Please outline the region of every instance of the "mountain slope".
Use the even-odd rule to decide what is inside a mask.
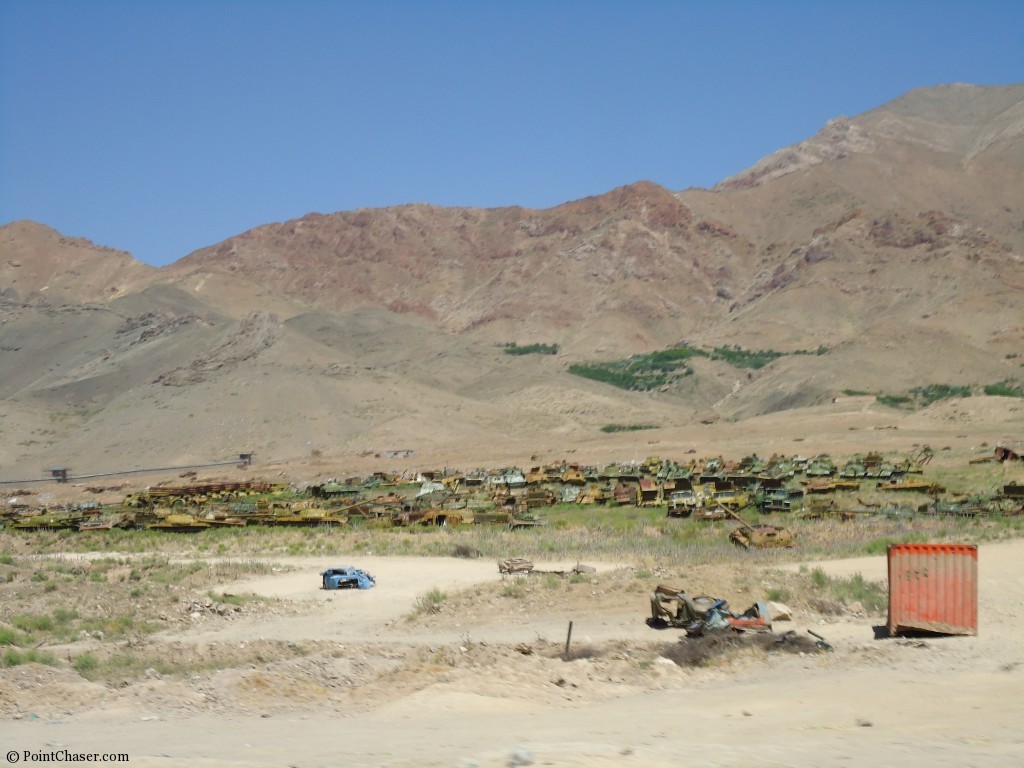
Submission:
[[[0,228],[0,296],[13,301],[41,299],[57,303],[105,302],[117,297],[144,283],[157,270],[134,260],[128,253],[94,244],[82,238],[69,238],[44,225],[29,221],[17,221]]]
[[[641,183],[543,211],[523,209],[448,209],[419,205],[380,210],[307,216],[299,220],[261,227],[190,255],[168,268],[163,278],[184,284],[206,275],[237,275],[307,305],[332,311],[374,306],[424,318],[446,333],[467,334],[488,342],[555,339],[567,347],[589,350],[605,341],[618,351],[666,343],[716,315],[714,281],[736,255],[723,248],[713,269],[699,260],[711,247],[717,234],[703,222],[694,221],[688,209],[666,190],[651,183]]]
[[[984,87],[953,85],[917,90],[860,116],[836,119],[803,143],[781,150],[711,190],[670,191],[645,181],[545,210],[444,208],[420,205],[309,216],[250,230],[158,270],[140,265],[129,256],[22,221],[0,228],[0,463],[32,474],[45,464],[79,463],[93,470],[121,462],[161,464],[222,457],[244,449],[288,457],[340,456],[398,448],[434,448],[452,456],[472,445],[517,452],[593,443],[607,424],[659,424],[653,435],[683,434],[711,408],[726,420],[754,419],[776,411],[822,408],[845,390],[898,394],[928,384],[981,385],[1024,377],[1024,86]],[[786,353],[758,370],[700,357],[691,361],[693,373],[650,392],[631,392],[570,375],[568,364],[611,360],[685,343],[708,349],[733,346]],[[558,344],[558,355],[507,355],[501,347],[508,342]]]

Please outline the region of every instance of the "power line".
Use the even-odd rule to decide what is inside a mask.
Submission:
[[[81,480],[130,474],[161,472],[207,468],[232,465],[249,466],[252,462],[253,453],[240,453],[237,459],[225,461],[167,467],[141,468],[94,473],[71,476],[67,467],[53,467],[49,469],[50,477],[18,480],[0,480],[0,485],[17,485],[34,483],[51,482],[65,483],[74,480]]]

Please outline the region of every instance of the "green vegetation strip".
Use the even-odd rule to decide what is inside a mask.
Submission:
[[[908,392],[900,394],[875,394],[876,400],[880,403],[889,407],[904,409],[914,409],[926,407],[942,400],[970,397],[976,393],[976,387],[971,385],[930,384],[925,386],[911,388]],[[994,396],[1024,398],[1024,382],[1013,379],[1008,379],[1001,382],[985,385],[980,388],[983,395]],[[868,395],[872,393],[857,390],[845,389],[843,395]]]
[[[911,388],[907,393],[895,395],[881,394],[877,396],[877,402],[890,407],[908,409],[923,408],[941,400],[956,398],[966,398],[972,396],[972,387],[968,385],[964,386],[941,384],[930,384],[925,386]]]
[[[636,355],[624,360],[594,363],[581,363],[571,364],[568,369],[572,374],[628,390],[647,391],[662,387],[694,372],[686,361],[695,356],[709,356],[706,352],[693,348],[684,346],[640,355]]]
[[[539,354],[546,355],[553,355],[557,354],[559,349],[558,344],[550,344],[536,343],[520,346],[514,342],[510,342],[504,345],[504,354],[515,355]]]
[[[694,357],[723,361],[734,367],[742,369],[761,369],[779,357],[787,355],[821,355],[828,352],[827,347],[819,347],[816,351],[798,350],[791,352],[782,352],[768,349],[756,350],[747,350],[735,345],[714,347],[710,350],[685,345],[638,355],[621,360],[569,364],[568,371],[572,374],[628,390],[648,391],[672,384],[682,378],[693,374],[693,370],[687,362]]]
[[[985,386],[983,390],[985,395],[994,396],[1024,398],[1024,382],[1013,380],[1005,380],[998,383]]]

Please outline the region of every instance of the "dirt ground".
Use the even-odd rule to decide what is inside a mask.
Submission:
[[[597,572],[583,577],[565,574],[576,562],[535,562],[544,573],[521,579],[502,578],[493,559],[391,557],[339,549],[320,557],[275,557],[219,573],[214,553],[182,555],[179,563],[201,562],[202,570],[175,584],[150,581],[139,555],[128,555],[96,584],[85,575],[66,592],[30,582],[29,573],[43,565],[29,539],[18,539],[11,555],[19,580],[1,587],[0,618],[19,612],[53,610],[39,601],[61,597],[71,606],[144,614],[160,623],[156,633],[44,645],[59,661],[53,666],[31,663],[0,668],[0,744],[26,764],[23,753],[126,753],[132,766],[361,767],[637,766],[820,766],[824,765],[1021,766],[1024,753],[1024,567],[1024,540],[979,545],[979,634],[975,637],[888,638],[880,636],[886,612],[848,606],[841,612],[802,597],[806,574],[818,566],[828,575],[886,580],[886,557],[780,564],[737,554],[728,562],[588,562]],[[699,455],[759,453],[897,451],[925,442],[937,449],[930,473],[989,453],[997,441],[1020,434],[1021,414],[989,413],[979,401],[969,415],[951,409],[905,418],[897,431],[857,409],[837,419],[771,420],[671,444],[585,446],[575,453],[545,449],[545,456],[598,461],[654,453],[679,458],[693,445]],[[660,582],[727,599],[735,611],[780,590],[792,595],[793,621],[775,623],[774,639],[792,630],[802,642],[694,645],[681,630],[648,628],[649,592]],[[326,592],[319,588],[319,570],[340,564],[366,568],[378,581],[371,591]],[[510,447],[480,464],[523,463],[530,456]],[[106,675],[81,674],[75,664],[91,652]],[[1024,479],[1022,464],[990,476],[999,483]],[[818,632],[835,647],[832,653],[815,650],[807,630]],[[438,465],[475,466],[466,457],[436,457]],[[570,620],[574,625],[570,660],[562,659]],[[280,467],[282,479],[300,475],[302,467]],[[97,561],[107,552],[65,557]],[[339,466],[323,466],[322,475],[338,474]],[[112,664],[112,653],[125,662],[124,672]]]
[[[739,579],[766,587],[798,574],[801,563],[769,573],[745,566],[706,566],[694,562],[675,572],[653,573],[614,563],[593,563],[598,573],[584,577],[552,574],[516,579],[501,576],[494,561],[400,557],[281,558],[273,572],[217,586],[216,593],[262,595],[268,600],[222,614],[192,604],[169,629],[145,639],[145,651],[172,659],[251,652],[251,662],[184,674],[148,670],[141,679],[89,683],[70,667],[27,664],[0,670],[0,732],[6,752],[127,753],[133,766],[510,766],[674,766],[679,764],[793,766],[848,765],[1019,766],[1024,753],[1022,677],[1024,673],[1024,541],[980,545],[978,637],[875,638],[886,617],[857,611],[831,617],[796,606],[792,622],[776,622],[774,636],[813,629],[835,646],[835,652],[817,652],[808,641],[792,648],[741,640],[738,652],[682,665],[683,631],[647,627],[648,592],[658,581],[688,579],[687,589],[735,589]],[[372,590],[329,592],[318,589],[318,569],[345,561],[367,569],[378,579]],[[829,575],[886,579],[884,556],[821,563]],[[445,594],[437,613],[423,607],[422,596],[434,587]],[[574,622],[571,661],[562,658],[569,620]],[[541,571],[568,571],[575,563],[536,563]]]

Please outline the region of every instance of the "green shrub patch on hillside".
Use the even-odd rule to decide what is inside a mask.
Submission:
[[[514,342],[510,342],[502,346],[505,354],[514,355],[540,354],[547,355],[553,355],[557,354],[559,349],[558,344],[550,344],[536,343],[520,346]]]
[[[925,386],[911,388],[907,393],[898,395],[880,394],[876,396],[877,402],[890,407],[908,409],[923,408],[941,400],[956,398],[964,398],[972,396],[972,387],[968,385],[959,386],[943,384],[930,384]]]
[[[601,431],[607,433],[612,433],[658,429],[657,425],[645,424],[630,424],[632,425],[616,424],[612,423],[601,427]]]
[[[604,362],[571,364],[568,369],[572,374],[609,384],[626,390],[649,391],[664,386],[693,373],[692,368],[686,363],[690,358],[696,356],[707,356],[706,352],[691,347],[683,346],[640,355],[635,355],[623,360]]]
[[[759,369],[787,353],[770,350],[748,350],[742,349],[737,346],[732,347],[716,347],[711,354],[711,359],[722,360],[737,368],[748,369]]]
[[[1024,398],[1024,382],[1013,380],[1005,380],[998,383],[985,386],[983,390],[985,395],[996,396]]]
[[[691,375],[693,371],[688,362],[691,358],[700,357],[723,361],[736,368],[745,369],[760,369],[778,358],[788,355],[819,355],[827,353],[825,346],[812,351],[802,350],[783,352],[768,349],[746,350],[736,345],[715,347],[709,350],[683,345],[658,351],[632,356],[624,360],[570,364],[568,369],[570,373],[628,390],[649,391],[673,383],[683,377]]]

